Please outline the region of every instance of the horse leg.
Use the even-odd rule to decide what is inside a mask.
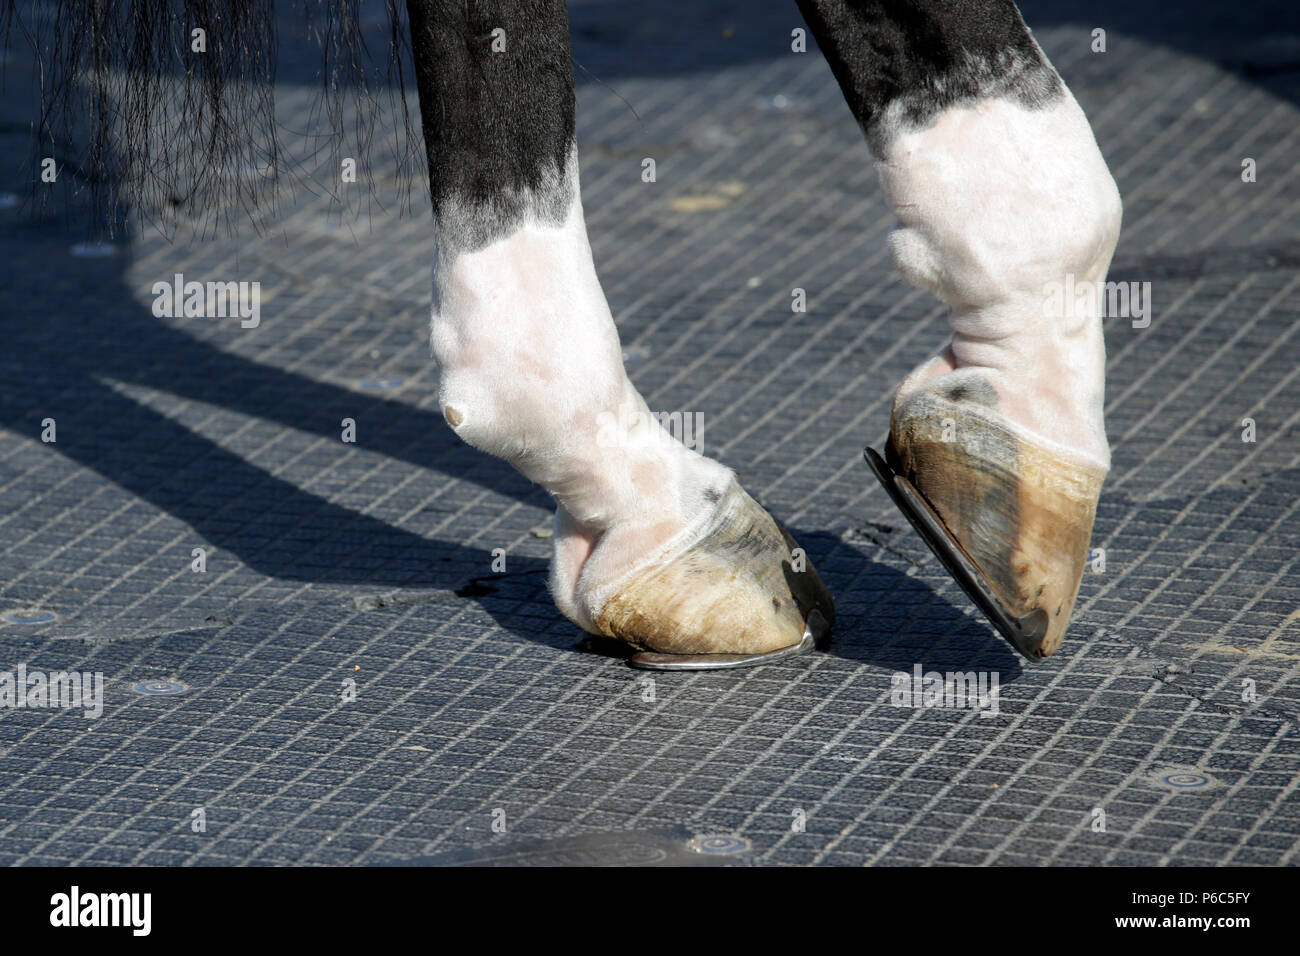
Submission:
[[[1071,617],[1087,555],[1096,504],[1110,461],[1103,420],[1104,363],[1100,295],[1121,223],[1120,197],[1083,113],[1032,37],[1011,0],[799,0],[799,4],[868,140],[888,202],[900,221],[889,241],[894,262],[907,281],[937,294],[948,306],[953,337],[947,348],[906,377],[895,393],[887,453],[894,470],[915,485],[974,564],[1007,615],[1038,622],[1039,640],[1027,653],[1045,657],[1057,648]]]
[[[508,462],[551,494],[557,505],[550,587],[559,611],[583,629],[663,654],[760,654],[800,645],[812,612],[831,619],[831,601],[812,566],[792,554],[794,543],[742,489],[731,470],[686,448],[660,427],[625,373],[617,331],[594,270],[580,196],[567,16],[563,0],[408,0],[437,237],[432,318],[432,347],[440,367],[440,401],[447,423],[469,444]]]

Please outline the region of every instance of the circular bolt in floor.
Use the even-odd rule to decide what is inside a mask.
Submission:
[[[188,688],[183,684],[179,682],[163,680],[153,680],[134,684],[133,689],[136,693],[153,696],[179,694],[185,692]]]
[[[1147,776],[1148,781],[1162,789],[1178,792],[1206,792],[1222,786],[1218,780],[1204,771],[1194,767],[1164,767],[1154,771]]]
[[[694,837],[687,844],[688,848],[694,852],[709,855],[738,855],[749,851],[752,845],[749,840],[737,836],[722,834],[713,834]]]
[[[7,611],[0,615],[0,619],[9,624],[32,625],[51,623],[57,620],[57,615],[52,612],[33,608]]]

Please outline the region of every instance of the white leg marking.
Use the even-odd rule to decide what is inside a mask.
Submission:
[[[441,256],[436,263],[432,343],[441,370],[440,399],[445,418],[467,443],[507,461],[550,492],[559,503],[551,587],[561,611],[588,627],[588,607],[597,609],[630,571],[678,548],[705,523],[732,473],[673,440],[655,421],[625,373],[617,331],[594,269],[577,186],[576,158],[569,163],[574,185],[568,216],[561,226],[527,221],[512,234],[476,251]],[[581,576],[586,609],[575,603]]]
[[[877,168],[888,199],[901,224],[890,238],[892,256],[905,279],[937,294],[950,306],[954,338],[949,352],[922,366],[906,380],[898,396],[955,368],[979,370],[998,393],[1002,414],[1030,434],[1108,467],[1109,455],[1103,424],[1104,350],[1100,309],[1071,300],[1053,304],[1051,290],[1073,275],[1073,286],[1103,282],[1120,229],[1120,197],[1082,111],[1067,90],[1062,101],[1048,108],[1031,111],[1009,100],[993,99],[943,113],[928,129],[897,134]]]

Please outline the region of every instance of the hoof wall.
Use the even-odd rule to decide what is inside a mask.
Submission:
[[[733,669],[757,666],[803,655],[817,648],[825,647],[829,634],[829,625],[819,611],[813,610],[808,619],[802,639],[799,643],[765,653],[749,654],[666,654],[648,651],[639,652],[629,659],[630,666],[637,669],[665,671],[695,671]]]
[[[881,484],[934,554],[1002,636],[1025,657],[1031,660],[1039,660],[1046,656],[1043,645],[1050,623],[1047,613],[1040,608],[1018,617],[1004,605],[978,567],[927,501],[904,477],[896,473],[874,449],[866,448],[864,458]]]

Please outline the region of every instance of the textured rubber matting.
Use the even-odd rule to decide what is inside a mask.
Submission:
[[[313,864],[500,858],[511,846],[618,831],[683,832],[745,847],[752,863],[1155,864],[1295,862],[1299,839],[1300,449],[1300,195],[1299,27],[1284,5],[1229,17],[1142,1],[1093,5],[1083,23],[1059,3],[1026,3],[1025,16],[1087,112],[1125,200],[1125,226],[1110,278],[1150,284],[1150,325],[1108,317],[1108,426],[1115,458],[1093,536],[1096,555],[1065,648],[1045,663],[1022,667],[907,526],[862,463],[862,447],[885,436],[892,387],[947,338],[940,306],[896,277],[884,241],[891,224],[868,153],[820,53],[789,50],[799,14],[788,4],[574,4],[583,193],[595,259],[623,338],[630,373],[653,409],[701,415],[704,451],[727,463],[803,544],[837,598],[840,618],[831,650],[748,672],[649,675],[587,651],[547,598],[548,499],[503,465],[459,443],[439,416],[426,332],[433,242],[426,205],[341,216],[328,199],[266,179],[282,209],[234,237],[189,238],[182,208],[174,243],[145,228],[108,248],[81,249],[74,225],[32,218],[24,200],[1,202],[0,669],[99,671],[106,681],[102,717],[61,710],[0,709],[0,863]],[[152,283],[185,277],[262,282],[262,322],[154,317]],[[916,670],[998,676],[996,708],[905,707],[892,678]],[[28,144],[26,101],[9,93],[0,130],[0,156],[22,155]],[[287,126],[303,127],[313,92],[287,69],[279,100]],[[24,175],[6,165],[0,189],[25,197]],[[791,313],[793,289],[805,290],[807,314]],[[642,182],[642,159],[656,160],[656,182]],[[1107,29],[1106,53],[1091,50],[1096,27]]]

